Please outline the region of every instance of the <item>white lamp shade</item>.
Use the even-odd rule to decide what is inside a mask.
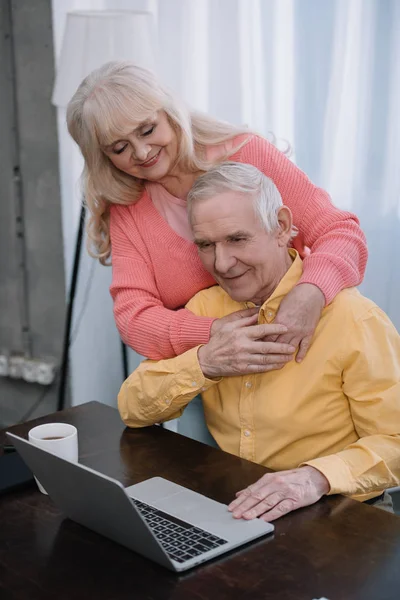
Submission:
[[[127,60],[139,65],[153,70],[155,66],[155,49],[156,39],[154,29],[153,15],[149,12],[119,11],[75,11],[67,14],[67,20],[52,99],[53,104],[60,107],[65,107],[86,75],[103,64],[112,60]]]

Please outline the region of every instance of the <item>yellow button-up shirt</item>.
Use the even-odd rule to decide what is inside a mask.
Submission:
[[[181,416],[185,406],[201,392],[208,428],[221,449],[275,470],[285,470],[308,464],[316,468],[326,476],[330,484],[330,494],[343,493],[364,501],[379,494],[382,490],[400,484],[400,337],[388,317],[371,301],[362,296],[354,287],[340,292],[329,306],[325,307],[306,358],[300,363],[290,362],[283,369],[264,373],[210,380],[204,377],[199,364],[196,347],[175,358],[159,361],[144,361],[122,385],[118,399],[119,410],[123,420],[129,427],[141,427]],[[188,303],[187,308],[197,315],[222,317],[249,305],[233,301],[221,287],[216,286],[200,292]],[[260,308],[259,323],[272,323],[281,301],[298,282],[302,273],[302,261],[294,250],[289,250],[294,262],[270,298]]]

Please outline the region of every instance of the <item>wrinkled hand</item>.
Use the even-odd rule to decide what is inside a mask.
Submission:
[[[198,360],[204,375],[209,378],[213,378],[225,376],[235,376],[253,373],[259,373],[281,368],[285,364],[293,358],[295,348],[291,345],[262,340],[269,335],[278,335],[286,332],[286,326],[279,324],[257,324],[258,312],[252,316],[225,320],[213,334],[207,344],[198,349]]]
[[[292,511],[315,503],[324,495],[328,493],[330,488],[329,482],[323,474],[311,466],[304,466],[297,469],[266,474],[254,484],[236,494],[237,498],[229,504],[228,510],[232,512],[234,518],[243,518],[248,520],[260,517],[265,521],[271,522]]]
[[[224,325],[238,321],[245,318],[252,317],[259,314],[259,309],[260,308],[256,307],[240,310],[227,315],[224,317],[216,319],[213,321],[210,332],[210,337],[212,337],[219,333],[224,326]],[[258,318],[253,322],[256,323]]]
[[[325,304],[325,298],[322,292],[314,285],[305,283],[297,286],[283,299],[276,317],[273,323],[280,323],[287,326],[287,332],[277,336],[269,337],[264,341],[273,341],[290,344],[299,349],[296,358],[296,362],[301,362],[304,358],[310,346],[313,335],[320,318],[322,310]]]

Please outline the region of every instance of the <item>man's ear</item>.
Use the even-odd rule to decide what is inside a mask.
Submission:
[[[292,218],[292,214],[289,208],[283,205],[278,212],[278,223],[279,225],[277,239],[280,247],[287,246],[290,240],[292,233],[292,226],[293,222]]]

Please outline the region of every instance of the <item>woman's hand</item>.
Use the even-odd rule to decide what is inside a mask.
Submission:
[[[325,304],[325,298],[320,289],[312,284],[305,283],[297,286],[283,299],[275,319],[274,323],[284,324],[287,328],[287,332],[275,337],[268,336],[265,341],[274,341],[289,344],[299,349],[296,358],[296,362],[301,362],[304,358],[310,346],[313,335],[320,318],[322,310]]]
[[[286,331],[286,327],[280,324],[273,323],[269,324],[257,324],[258,314],[247,317],[240,316],[236,313],[236,318],[225,318],[220,320],[219,327],[210,338],[209,342],[199,348],[198,353],[199,364],[205,377],[210,378],[216,378],[230,376],[237,376],[254,373],[260,373],[282,368],[288,362],[293,359],[295,348],[291,345],[268,341],[264,341],[267,336],[278,336]]]

